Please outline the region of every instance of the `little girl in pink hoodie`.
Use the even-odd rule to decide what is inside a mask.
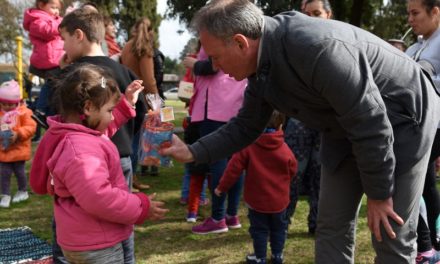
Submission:
[[[60,102],[59,110],[61,114],[48,118],[49,128],[42,139],[36,152],[31,172],[31,177],[50,182],[51,191],[54,195],[54,210],[57,240],[67,261],[71,263],[123,263],[124,257],[122,242],[127,240],[132,233],[134,224],[141,224],[147,219],[161,219],[168,210],[162,208],[163,202],[153,201],[154,195],[148,197],[142,193],[131,194],[126,184],[116,147],[109,138],[128,120],[135,116],[134,106],[142,88],[141,81],[135,81],[126,88],[125,97],[121,96],[116,82],[98,66],[83,64],[68,72],[56,86],[57,102]]]
[[[63,41],[59,32],[58,27],[63,18],[59,16],[61,7],[61,3],[60,0],[36,0],[36,8],[31,8],[26,10],[24,15],[23,26],[25,30],[29,32],[29,39],[33,46],[33,50],[30,60],[30,72],[42,78],[46,79],[49,72],[55,69],[59,66],[59,62],[64,53],[63,48]]]

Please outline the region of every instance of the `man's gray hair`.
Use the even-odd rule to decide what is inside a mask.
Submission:
[[[215,37],[228,41],[235,34],[242,34],[247,37],[253,39],[257,39],[261,37],[264,18],[263,12],[254,4],[247,0],[212,0],[195,14],[191,24],[193,29],[198,32],[205,30]]]

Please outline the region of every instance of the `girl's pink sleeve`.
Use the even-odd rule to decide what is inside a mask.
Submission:
[[[122,96],[115,108],[114,107],[113,113],[114,119],[110,124],[107,129],[106,135],[110,138],[111,137],[116,133],[119,128],[127,122],[127,121],[136,116],[136,112],[132,105],[128,102],[124,95],[122,95]]]

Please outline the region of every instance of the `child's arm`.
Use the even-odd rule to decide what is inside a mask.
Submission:
[[[13,135],[11,141],[13,144],[17,141],[25,141],[32,137],[35,134],[36,130],[36,122],[31,118],[32,112],[32,111],[27,108],[22,108],[24,111],[20,113],[18,117],[20,121],[20,126],[13,128]]]
[[[113,111],[114,120],[109,124],[106,135],[110,137],[116,133],[116,131],[130,119],[136,116],[135,105],[139,97],[139,93],[143,90],[142,81],[140,80],[135,80],[125,89],[125,94],[118,103]]]
[[[222,176],[218,185],[214,192],[218,196],[226,192],[234,185],[241,175],[244,169],[247,168],[248,159],[246,153],[246,149],[234,154],[228,163],[227,167],[224,172],[223,176]]]
[[[75,150],[70,140],[66,139],[62,144],[59,159],[49,160],[48,165],[54,177],[55,192],[60,198],[67,197],[73,197],[78,205],[86,212],[98,218],[115,223],[126,224],[141,224],[147,219],[151,210],[151,200],[143,193],[133,194],[129,192],[124,180],[120,181],[111,180],[110,172],[105,155],[99,151],[95,153],[89,153],[81,155],[75,155]],[[117,176],[123,178],[122,171],[119,171],[121,175]]]
[[[62,20],[63,19],[60,18],[51,20],[41,19],[37,19],[32,23],[30,24],[29,29],[29,35],[33,37],[47,41],[49,41],[55,39],[56,37],[60,37],[60,35],[58,27]]]
[[[292,159],[289,160],[289,166],[291,178],[291,180],[295,178],[297,175],[297,161],[294,155],[292,155]]]

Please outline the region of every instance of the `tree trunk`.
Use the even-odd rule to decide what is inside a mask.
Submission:
[[[351,14],[349,23],[358,27],[360,27],[361,26],[363,9],[364,0],[353,0],[353,4],[351,10]]]

